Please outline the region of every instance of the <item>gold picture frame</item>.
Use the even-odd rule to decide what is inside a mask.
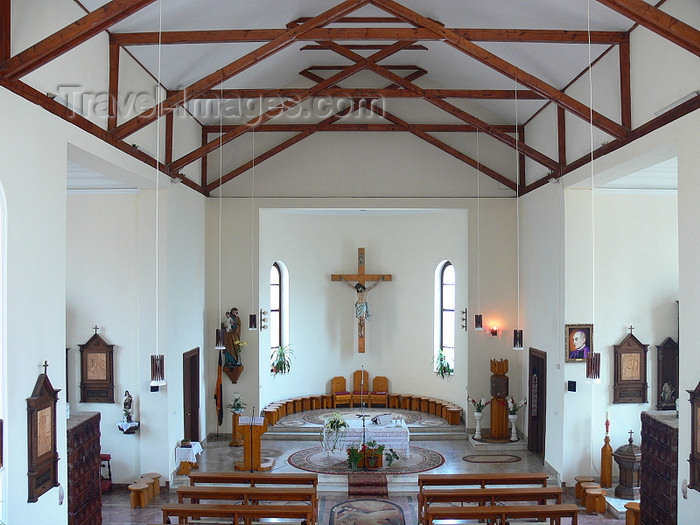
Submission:
[[[587,357],[594,352],[593,341],[593,324],[565,324],[565,362],[585,362]]]

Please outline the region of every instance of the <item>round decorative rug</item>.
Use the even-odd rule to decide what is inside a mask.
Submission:
[[[506,454],[502,454],[500,455],[471,455],[463,456],[462,459],[467,462],[474,463],[511,463],[521,461],[521,458],[518,456]]]
[[[236,447],[232,447],[226,454],[238,461],[243,459],[243,446]],[[280,450],[263,448],[261,450],[261,457],[277,458],[283,454]]]
[[[361,408],[357,407],[353,408],[345,408],[321,409],[303,412],[303,421],[311,424],[324,425],[326,420],[331,417],[334,413],[340,413],[346,420],[355,419],[357,414],[361,412]],[[364,413],[369,416],[368,420],[377,415],[384,414],[393,414],[403,419],[407,425],[417,423],[422,420],[421,413],[412,411],[396,409],[380,408],[365,408]]]
[[[397,504],[387,501],[372,499],[354,499],[337,504],[331,509],[329,525],[349,525],[368,524],[405,525],[405,521],[403,511]]]
[[[328,453],[320,446],[299,451],[289,456],[288,461],[292,466],[304,470],[318,473],[347,475],[354,471],[347,466],[347,456],[345,450]],[[391,466],[384,465],[378,472],[386,474],[405,474],[422,472],[436,468],[443,464],[445,460],[441,454],[432,450],[420,447],[410,446],[411,458],[401,457],[393,462]]]

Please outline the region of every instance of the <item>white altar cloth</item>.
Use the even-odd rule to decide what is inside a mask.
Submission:
[[[178,464],[183,461],[194,463],[198,462],[196,456],[200,454],[203,450],[200,442],[195,441],[191,442],[191,447],[182,447],[178,446],[175,450],[175,459]]]
[[[365,442],[376,441],[378,445],[385,445],[385,451],[392,449],[398,453],[402,453],[406,458],[410,458],[410,449],[409,445],[410,437],[410,432],[404,420],[392,420],[388,425],[379,425],[372,423],[368,416],[365,425]],[[344,429],[338,436],[337,442],[332,433],[323,432],[323,446],[324,450],[332,450],[335,441],[335,449],[345,450],[351,445],[358,446],[362,444],[363,431],[361,418],[356,420],[347,420],[349,427]]]

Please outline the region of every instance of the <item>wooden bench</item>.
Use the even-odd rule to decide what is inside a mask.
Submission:
[[[317,488],[318,482],[318,475],[315,473],[283,473],[261,472],[223,471],[221,472],[191,472],[189,477],[190,479],[190,485],[194,486],[199,483],[226,484],[242,484],[250,486],[256,486],[256,484],[274,484],[297,485],[311,485]]]
[[[180,523],[188,523],[188,519],[214,518],[227,520],[237,524],[242,519],[248,523],[252,520],[260,520],[265,518],[290,519],[306,520],[309,524],[314,523],[313,509],[308,505],[249,505],[227,504],[194,504],[174,503],[161,506],[163,517],[163,524],[170,524],[170,517],[177,517]]]
[[[551,505],[519,505],[505,506],[497,505],[457,507],[437,506],[426,507],[425,525],[430,525],[436,520],[490,520],[500,524],[505,524],[510,519],[525,519],[529,518],[542,519],[549,519],[550,524],[560,524],[562,518],[571,518],[571,525],[577,525],[579,508],[576,504],[555,504]]]
[[[421,491],[418,495],[418,505],[419,521],[423,520],[425,509],[432,503],[443,502],[460,503],[477,503],[481,505],[494,505],[498,502],[504,501],[517,502],[537,502],[541,505],[545,504],[547,500],[554,500],[559,505],[562,501],[563,489],[557,486],[547,487],[488,488],[429,489]]]
[[[202,485],[198,486],[181,486],[177,488],[178,503],[184,503],[187,498],[192,503],[198,503],[202,500],[229,500],[238,501],[246,505],[257,504],[262,501],[286,501],[307,502],[311,506],[314,516],[317,516],[317,492],[316,487],[257,487],[249,486]]]
[[[419,493],[426,486],[449,486],[472,485],[478,485],[483,488],[489,485],[539,485],[546,488],[549,474],[543,473],[517,472],[519,473],[473,473],[451,474],[418,474]]]

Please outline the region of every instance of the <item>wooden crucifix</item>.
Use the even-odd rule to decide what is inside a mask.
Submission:
[[[331,274],[331,281],[341,281],[357,291],[357,300],[355,306],[355,315],[358,320],[358,353],[365,353],[365,322],[370,316],[367,299],[368,292],[383,281],[392,281],[392,274],[365,274],[365,248],[358,248],[357,274]],[[375,282],[370,287],[366,287],[367,280]],[[357,284],[350,284],[354,282]]]

